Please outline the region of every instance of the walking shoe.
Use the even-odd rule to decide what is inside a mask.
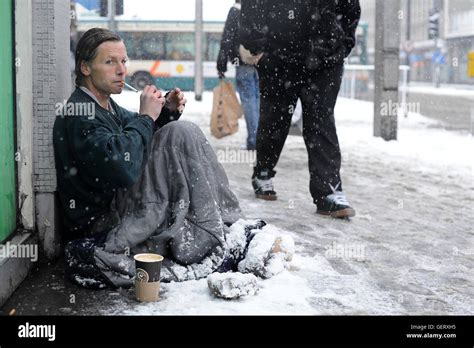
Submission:
[[[260,199],[272,201],[277,200],[277,195],[273,187],[272,178],[264,179],[260,179],[257,177],[252,178],[252,183],[256,197]]]
[[[343,192],[341,191],[335,191],[335,192],[327,196],[321,201],[317,203],[317,214],[319,214],[333,217],[334,218],[347,218],[355,216],[355,211],[349,204]]]

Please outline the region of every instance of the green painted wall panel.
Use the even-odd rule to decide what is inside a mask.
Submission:
[[[0,242],[9,236],[14,230],[16,226],[16,195],[14,135],[14,115],[13,66],[14,62],[13,53],[13,11],[12,0],[0,0]]]

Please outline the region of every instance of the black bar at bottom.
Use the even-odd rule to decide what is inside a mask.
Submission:
[[[434,346],[443,345],[451,347],[466,346],[472,347],[474,342],[473,327],[473,317],[465,316],[412,316],[408,317],[396,316],[269,316],[158,316],[123,316],[119,317],[97,316],[46,316],[42,317],[20,316],[9,316],[0,317],[0,346],[4,348],[10,345],[88,344],[178,344],[207,345],[227,343],[238,344],[278,344],[292,347],[298,344],[351,344],[380,344],[420,346]]]

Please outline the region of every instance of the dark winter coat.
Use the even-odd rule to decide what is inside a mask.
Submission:
[[[56,118],[53,131],[53,139],[59,198],[63,209],[65,227],[70,231],[69,238],[79,236],[85,231],[100,217],[109,211],[111,202],[117,189],[131,186],[138,181],[145,165],[154,131],[180,116],[172,113],[165,107],[156,122],[149,116],[131,112],[119,106],[110,98],[110,102],[116,114],[113,114],[99,105],[95,100],[79,88],[76,88],[64,107]],[[93,110],[93,115],[83,112]]]
[[[236,3],[236,5],[232,6],[228,14],[225,24],[221,41],[221,44],[218,56],[217,63],[217,71],[224,73],[227,71],[227,62],[231,61],[234,65],[237,61],[239,65],[246,65],[240,58],[239,49],[240,43],[239,39],[240,21],[240,10]]]
[[[359,0],[245,0],[242,5],[240,37],[241,43],[254,54],[265,52],[258,65],[260,70],[274,71],[282,68],[287,71],[299,72],[305,74],[315,70],[328,68],[343,62],[355,45],[355,32],[361,13]]]

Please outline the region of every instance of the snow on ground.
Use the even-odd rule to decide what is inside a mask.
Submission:
[[[344,190],[358,215],[349,222],[316,216],[308,187],[307,156],[302,136],[289,136],[280,160],[274,182],[279,199],[274,202],[256,200],[251,189],[250,179],[254,157],[251,153],[238,149],[246,137],[245,121],[241,119],[239,132],[219,140],[211,137],[209,126],[213,94],[205,92],[202,102],[196,102],[192,93],[186,93],[189,102],[183,119],[200,125],[227,171],[231,185],[247,218],[262,218],[276,230],[283,230],[295,239],[296,251],[290,268],[267,280],[259,279],[260,290],[257,295],[231,300],[217,299],[211,295],[205,279],[180,283],[162,284],[162,300],[152,304],[140,304],[130,301],[131,294],[102,313],[134,315],[153,314],[255,315],[264,314],[344,314],[348,315],[373,314],[405,315],[410,314],[474,314],[474,280],[473,185],[473,140],[471,135],[444,130],[434,121],[417,114],[399,118],[398,140],[388,142],[372,136],[373,103],[340,98],[336,107],[336,119],[343,156],[342,174]],[[132,92],[113,97],[121,106],[138,110],[139,95]]]

